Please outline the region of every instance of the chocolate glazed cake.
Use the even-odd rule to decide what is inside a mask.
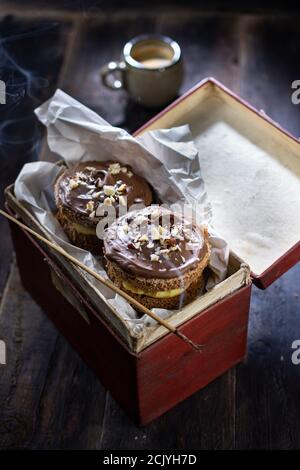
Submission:
[[[110,161],[102,162],[91,161],[82,163],[70,169],[65,170],[55,183],[55,198],[58,211],[57,217],[64,230],[73,244],[96,254],[102,254],[102,242],[96,236],[96,226],[100,219],[97,215],[97,209],[99,205],[114,206],[118,217],[120,206],[127,204],[128,208],[136,203],[141,203],[147,206],[152,203],[152,191],[145,179],[133,173],[129,166],[122,166],[118,163]]]
[[[209,261],[210,251],[207,229],[187,222],[182,216],[157,206],[152,206],[138,211],[134,211],[122,217],[106,230],[104,241],[104,252],[107,262],[107,273],[111,280],[119,287],[148,308],[156,307],[170,309],[179,308],[194,299],[203,285],[203,272]]]

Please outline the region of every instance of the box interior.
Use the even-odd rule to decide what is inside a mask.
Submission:
[[[76,266],[66,260],[59,254],[45,245],[43,248],[57,265],[62,268],[79,292],[83,292],[99,316],[113,328],[116,332],[133,352],[138,353],[160,338],[166,335],[168,332],[163,326],[157,325],[148,326],[141,331],[129,328],[129,324],[115,308],[108,302],[109,294],[105,297],[96,287],[86,273]],[[195,316],[199,314],[220,300],[239,290],[250,282],[250,271],[248,266],[242,263],[233,253],[230,257],[227,278],[210,291],[200,296],[192,302],[183,308],[173,313],[167,320],[174,326],[179,326]],[[23,204],[15,198],[12,186],[7,188],[5,192],[7,204],[14,213],[18,214],[26,224],[47,238],[51,239],[50,235],[39,223]],[[58,285],[55,278],[52,278],[57,289],[66,297],[69,302],[73,304],[79,315],[86,317],[85,313],[80,307],[78,310],[78,303],[75,299],[71,298],[62,285]]]
[[[209,198],[212,204],[214,225],[230,244],[232,250],[251,267],[253,273],[259,276],[299,241],[300,225],[300,147],[299,143],[275,127],[210,80],[205,85],[194,91],[183,100],[145,128],[143,132],[153,129],[189,124],[194,140],[199,152],[200,162]]]

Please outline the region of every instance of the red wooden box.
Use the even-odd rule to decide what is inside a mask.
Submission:
[[[144,425],[160,415],[210,382],[244,359],[247,347],[247,331],[251,286],[248,269],[236,255],[231,256],[229,277],[215,299],[211,299],[208,307],[202,308],[177,322],[179,330],[195,342],[202,345],[201,351],[197,352],[170,333],[161,332],[145,345],[134,352],[125,337],[121,335],[112,313],[103,316],[79,279],[72,277],[67,264],[61,262],[50,250],[43,247],[17,226],[11,225],[12,234],[22,282],[26,288],[52,321],[79,353],[119,403],[138,424]],[[290,136],[215,81],[211,79],[203,82],[178,100],[142,128],[139,132],[151,129],[176,126],[180,124],[191,123],[192,131],[197,142],[196,124],[198,114],[210,108],[209,99],[215,98],[233,110],[238,110],[239,122],[242,114],[248,123],[259,129],[264,133],[282,139],[283,145],[291,151],[300,153],[299,144]],[[260,274],[253,274],[253,281],[264,288],[300,259],[300,246],[298,242]],[[13,192],[10,187],[6,192],[8,209],[24,218],[13,198]],[[253,256],[255,263],[259,266],[259,257]],[[247,113],[253,114],[252,119]]]

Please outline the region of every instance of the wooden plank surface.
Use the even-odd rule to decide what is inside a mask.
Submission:
[[[264,449],[300,449],[300,429],[299,425],[300,409],[299,397],[300,389],[300,367],[292,363],[292,344],[295,339],[300,339],[300,323],[299,319],[300,303],[300,263],[288,272],[265,291],[253,289],[249,329],[249,344],[247,361],[236,369],[236,431],[235,446],[239,449],[259,448]]]
[[[0,18],[0,35],[1,47],[0,52],[1,78],[6,84],[6,104],[0,105],[0,143],[0,206],[4,205],[4,188],[9,184],[13,183],[24,163],[38,159],[42,130],[33,114],[33,109],[46,99],[53,94],[64,56],[65,43],[69,27],[67,23],[59,24],[46,19],[34,21],[29,19],[25,20],[7,15]],[[6,222],[0,219],[0,257],[1,261],[0,272],[0,299],[6,282],[11,259],[10,254],[12,250]]]
[[[300,297],[300,268],[298,264],[266,291],[253,290],[249,335],[249,353],[247,362],[234,369],[144,429],[136,428],[50,323],[22,288],[15,267],[11,272],[0,312],[0,338],[7,341],[9,354],[7,367],[0,366],[0,448],[78,448],[145,449],[280,448],[300,448],[299,367],[291,363],[291,342],[300,335],[299,317]],[[98,112],[107,120],[130,131],[135,130],[158,110],[145,110],[128,100],[125,92],[115,93],[104,89],[99,83],[99,68],[110,59],[118,59],[121,47],[127,39],[142,32],[161,32],[176,38],[183,47],[186,75],[181,93],[207,75],[213,75],[293,132],[299,133],[300,108],[290,103],[290,81],[300,78],[298,54],[300,39],[298,16],[225,14],[182,11],[178,22],[178,12],[161,12],[157,14],[133,9],[129,12],[97,13],[97,17],[90,18],[83,14],[57,22],[55,32],[34,39],[19,59],[24,67],[47,79],[49,84],[36,91],[41,101],[51,95],[57,85]],[[1,174],[1,185],[12,181],[23,163],[37,157],[20,145],[12,142],[15,158],[2,157],[6,169]],[[47,20],[28,20],[28,10],[25,18],[9,19],[12,31],[29,31],[47,24]],[[2,247],[0,284],[4,285],[10,263],[8,230],[4,227],[0,232],[7,240]],[[32,106],[24,108],[22,98],[16,116],[31,116]],[[16,41],[16,54],[21,49],[19,37]],[[41,157],[50,158],[44,146]],[[21,139],[25,131],[20,128]],[[7,25],[7,19],[3,18],[2,23]]]
[[[300,367],[292,364],[291,357],[292,352],[291,345],[294,340],[300,338],[300,263],[296,267],[283,276],[264,292],[253,290],[249,335],[249,353],[246,365],[238,368],[236,382],[237,411],[236,426],[241,431],[236,433],[236,447],[241,448],[300,448],[299,405]],[[268,17],[256,18],[252,17],[244,18],[243,38],[242,45],[244,56],[243,67],[241,71],[240,93],[258,108],[262,110],[296,136],[300,136],[300,107],[291,103],[291,83],[300,76],[300,63],[298,56],[300,41],[300,31],[295,18],[284,16],[280,18]],[[248,422],[247,428],[241,424]]]
[[[96,436],[101,435],[101,426],[105,403],[105,391],[90,371],[30,297],[21,285],[17,269],[14,265],[0,310],[0,324],[1,338],[7,343],[7,366],[1,366],[0,395],[0,448],[71,448],[75,446],[79,448],[90,447]]]
[[[297,137],[300,137],[300,110],[299,105],[294,105],[291,100],[292,89],[291,85],[293,81],[299,79],[300,73],[299,49],[300,39],[300,30],[298,26],[298,19],[291,16],[285,15],[281,17],[264,17],[258,18],[252,17],[244,17],[241,38],[241,46],[244,56],[243,66],[241,71],[240,90],[241,95],[250,101],[253,106],[263,110],[273,119]]]

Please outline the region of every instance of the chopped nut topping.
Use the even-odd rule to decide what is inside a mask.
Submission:
[[[143,234],[139,239],[140,242],[147,242],[149,240],[147,235],[145,234]]]
[[[94,218],[96,213],[95,213],[94,209],[89,215],[89,218]]]
[[[124,182],[123,184],[121,184],[119,188],[116,190],[119,192],[124,192],[126,190],[127,186]]]
[[[111,206],[113,203],[114,199],[110,197],[108,197],[104,199],[103,204],[107,206]]]
[[[166,230],[165,227],[164,227],[160,225],[159,225],[158,229],[159,227],[159,232],[161,236],[164,236],[166,234]]]
[[[87,179],[87,175],[85,174],[81,171],[80,172],[76,172],[76,178],[80,179],[81,180],[85,180]]]
[[[121,172],[126,173],[127,171],[127,167],[121,167]]]
[[[130,257],[134,255],[140,259],[147,258],[148,261],[159,263],[167,269],[174,264],[176,266],[180,264],[181,260],[185,262],[183,255],[184,251],[181,245],[184,239],[183,234],[184,225],[179,221],[175,222],[173,218],[166,224],[160,220],[153,223],[153,211],[160,217],[165,214],[160,210],[152,211],[150,208],[148,212],[144,211],[127,217],[121,224],[123,234],[126,234],[124,240],[129,248],[136,252],[127,255]],[[118,181],[115,185],[116,194],[118,194],[120,185],[125,183]],[[115,200],[121,204],[122,198],[126,199],[124,195],[115,196]]]
[[[165,243],[169,246],[175,246],[176,244],[177,243],[175,238],[172,237],[167,239],[166,238]]]
[[[126,206],[127,200],[128,199],[124,196],[119,196],[119,204],[123,206]]]
[[[112,163],[114,164],[110,164],[108,170],[110,174],[119,174],[121,170],[121,167],[119,163]]]
[[[97,168],[90,166],[85,167],[86,170],[91,171],[95,171],[96,169]]]
[[[100,197],[101,193],[101,191],[97,192],[94,192],[93,194],[93,198],[99,199],[98,198]]]
[[[127,173],[130,178],[133,176],[133,173],[130,171],[127,172]]]
[[[89,211],[93,211],[94,209],[94,201],[89,201],[86,205],[86,209]]]
[[[115,194],[115,190],[114,186],[104,185],[103,188],[104,194],[107,196],[113,196]]]
[[[169,251],[173,251],[171,252],[176,251],[181,251],[180,246],[178,245],[174,245],[176,246],[171,246],[169,249]]]
[[[159,240],[160,238],[160,234],[158,228],[154,226],[154,227],[151,228],[151,238],[154,240]]]
[[[70,179],[69,184],[69,188],[72,190],[78,188],[80,184],[78,180],[72,179]]]

